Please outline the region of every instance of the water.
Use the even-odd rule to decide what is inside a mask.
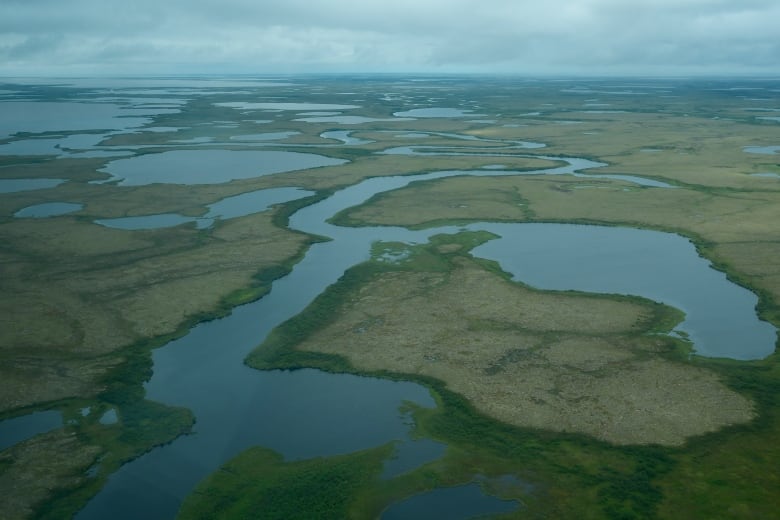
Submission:
[[[207,184],[224,183],[233,180],[250,178],[279,173],[312,168],[345,164],[346,160],[336,159],[314,154],[284,151],[234,151],[217,149],[215,150],[179,150],[148,154],[111,161],[101,171],[108,173],[113,177],[106,182],[116,181],[123,186],[134,186],[158,183],[187,184]]]
[[[449,118],[470,117],[479,116],[485,114],[477,114],[473,113],[473,110],[465,110],[454,108],[419,108],[405,111],[395,112],[394,115],[398,117],[427,118]]]
[[[3,450],[38,434],[44,433],[61,427],[63,424],[62,412],[50,410],[51,411],[44,411],[36,412],[23,416],[5,420],[0,422],[0,450]]]
[[[286,131],[284,132],[271,132],[255,134],[238,135],[229,137],[232,140],[249,142],[264,141],[273,141],[286,139],[300,134],[300,132],[294,131]]]
[[[155,229],[175,226],[194,222],[198,229],[206,229],[212,226],[216,218],[225,220],[244,216],[264,211],[274,205],[313,195],[315,192],[292,187],[282,187],[253,191],[225,198],[208,206],[209,210],[203,217],[190,217],[172,213],[94,220],[97,224],[113,228],[129,230]]]
[[[157,229],[177,226],[183,224],[197,221],[197,218],[170,213],[160,214],[142,216],[124,217],[109,219],[100,219],[93,221],[97,224],[107,227],[118,229],[131,230],[140,230]]]
[[[509,513],[518,510],[520,506],[518,502],[513,500],[503,500],[484,494],[479,484],[473,483],[468,485],[446,488],[440,488],[429,492],[414,496],[388,507],[381,515],[381,520],[428,520],[432,519],[465,520],[484,516],[490,514]]]
[[[780,153],[780,146],[749,146],[743,148],[743,151],[747,153],[758,154],[775,155]]]
[[[446,444],[441,443],[428,439],[416,439],[405,442],[399,443],[393,456],[385,462],[381,476],[382,479],[390,479],[415,469],[424,464],[438,459],[443,456],[446,450]]]
[[[351,135],[352,131],[328,131],[320,134],[320,137],[326,139],[332,139],[340,141],[346,145],[356,145],[369,144],[374,142],[374,141],[352,137]]]
[[[342,104],[308,103],[304,102],[299,103],[289,102],[226,102],[222,103],[215,103],[216,106],[226,107],[243,110],[276,110],[299,111],[341,110],[346,110],[360,108],[360,105]]]
[[[43,218],[57,216],[66,214],[81,210],[83,206],[82,204],[65,202],[52,202],[50,203],[44,203],[26,207],[14,213],[14,216],[20,218]]]
[[[117,104],[104,103],[57,102],[31,101],[1,101],[0,112],[3,116],[0,120],[0,140],[19,132],[27,132],[34,133],[56,131],[78,131],[98,129],[105,130],[124,130],[143,126],[153,121],[149,116],[164,112],[160,109],[149,109],[141,111],[128,110]]]
[[[37,178],[35,179],[0,179],[0,193],[9,193],[45,189],[55,187],[65,182],[65,179],[42,178]]]
[[[375,122],[411,121],[411,118],[378,118],[362,116],[342,115],[337,116],[307,117],[294,119],[294,121],[313,123],[335,123],[348,125],[352,125]]]
[[[335,213],[385,191],[400,188],[413,181],[467,175],[566,174],[588,176],[582,172],[604,164],[577,158],[541,157],[566,164],[533,172],[453,170],[420,175],[369,179],[295,213],[290,220],[291,228],[334,238],[331,242],[314,244],[290,275],[274,282],[272,292],[259,301],[237,308],[226,318],[196,325],[188,334],[153,352],[154,374],[145,387],[149,399],[191,409],[198,420],[192,432],[121,467],[77,518],[173,518],[180,504],[200,480],[246,448],[260,444],[277,451],[290,460],[345,453],[398,441],[397,457],[385,464],[386,479],[440,456],[445,447],[430,440],[411,440],[408,419],[400,409],[406,400],[428,408],[436,405],[426,389],[420,385],[311,370],[285,371],[255,371],[242,364],[246,356],[277,325],[300,312],[348,268],[368,258],[371,244],[377,240],[424,242],[433,234],[458,232],[461,228],[453,226],[417,231],[394,227],[340,228],[327,222]],[[563,226],[557,231],[547,225],[477,223],[467,229],[484,229],[502,236],[475,251],[490,256],[488,246],[496,245],[496,259],[517,278],[533,285],[558,282],[549,288],[573,288],[584,279],[596,285],[583,290],[634,293],[670,302],[687,310],[686,324],[698,353],[742,358],[762,357],[774,349],[774,330],[756,319],[753,300],[733,292],[725,278],[700,259],[688,241],[674,235],[613,228]],[[347,162],[318,155],[289,152],[210,150],[177,150],[111,161],[105,170],[121,185],[142,185],[156,182],[206,184]],[[10,108],[15,117],[0,123],[0,132],[115,130],[141,127],[152,120],[144,114],[176,109],[147,106],[128,110],[115,103],[3,102],[2,109]],[[519,504],[485,496],[477,483],[438,490],[392,505],[382,516],[460,518],[517,509]],[[498,146],[464,152],[456,147],[406,148],[415,155],[473,155],[502,157],[507,150],[539,148],[541,143],[493,141],[457,134],[411,132],[404,137],[439,135],[446,138],[490,142]],[[40,139],[15,146],[84,153],[108,153],[91,149],[105,133]],[[215,202],[197,224],[216,218],[231,218],[262,207],[254,192]],[[220,103],[236,110],[349,110],[359,106],[304,103]],[[65,181],[60,179],[0,179],[0,192],[49,188]],[[716,344],[694,322],[701,317],[705,329],[720,320],[739,333],[739,339]],[[706,294],[704,302],[685,299],[686,293],[700,290],[695,284],[682,291],[674,284],[695,282],[701,270],[701,278],[723,292]],[[395,116],[434,117],[478,116],[467,109],[418,109]],[[310,122],[356,124],[384,119],[321,113]],[[192,80],[157,81],[164,89],[153,92],[186,94],[179,86],[192,86]],[[0,423],[0,433],[10,425],[39,420],[37,414]],[[727,317],[712,313],[712,300],[731,305]],[[61,414],[46,412],[47,428],[61,427]],[[354,146],[348,131],[333,131],[329,137]],[[109,425],[121,419],[121,408],[100,416]],[[666,189],[670,185],[634,176],[631,181]],[[648,276],[655,280],[650,287],[631,285],[631,279]],[[20,440],[40,432],[37,428],[18,428]],[[612,278],[621,279],[627,288],[612,288]],[[603,263],[608,269],[600,271],[584,271]],[[764,339],[753,341],[754,327]],[[192,144],[202,144],[207,138],[193,138]],[[201,93],[194,88],[185,95]]]

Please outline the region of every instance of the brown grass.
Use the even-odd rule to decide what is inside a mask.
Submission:
[[[728,389],[713,372],[664,359],[658,353],[664,341],[647,335],[651,311],[642,304],[590,296],[537,292],[504,279],[464,259],[451,274],[401,272],[385,274],[361,288],[344,307],[335,322],[299,345],[299,349],[343,355],[360,371],[384,370],[435,377],[445,382],[450,389],[465,396],[478,410],[499,420],[519,426],[583,433],[617,444],[682,444],[687,438],[751,419],[754,411],[750,401]]]

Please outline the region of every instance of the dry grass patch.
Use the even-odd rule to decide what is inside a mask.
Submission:
[[[487,271],[472,261],[462,260],[449,275],[438,273],[399,272],[383,274],[362,287],[345,304],[334,323],[308,337],[297,349],[345,356],[358,370],[408,373],[434,377],[445,382],[448,388],[466,397],[479,411],[512,425],[586,434],[615,444],[683,444],[687,438],[751,419],[754,411],[750,401],[728,389],[713,372],[663,359],[658,354],[665,340],[646,334],[654,316],[650,306],[625,300],[558,293],[543,293],[526,288]]]
[[[0,502],[0,517],[6,520],[20,520],[32,517],[37,508],[49,499],[53,489],[74,488],[87,480],[86,471],[101,451],[99,447],[86,445],[79,440],[75,432],[60,429],[56,431],[37,436],[30,440],[3,451],[0,455],[0,467],[6,466],[5,471],[0,472],[0,487],[3,491],[3,498]]]
[[[99,380],[116,361],[95,361],[95,356],[111,355],[119,349],[142,339],[173,333],[190,318],[218,311],[223,300],[232,294],[258,285],[254,277],[260,270],[289,262],[309,243],[306,236],[281,229],[272,223],[274,212],[270,211],[223,222],[210,232],[201,232],[190,226],[148,231],[115,230],[69,218],[18,221],[0,226],[5,242],[4,269],[9,275],[1,280],[2,294],[0,306],[5,311],[0,319],[0,349],[4,370],[15,385],[4,385],[0,398],[0,411],[66,397],[93,395],[100,390]]]

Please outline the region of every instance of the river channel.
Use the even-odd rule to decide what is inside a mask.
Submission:
[[[410,442],[408,421],[398,410],[405,399],[429,407],[435,404],[425,387],[415,384],[309,370],[289,371],[256,371],[245,366],[243,360],[274,327],[302,311],[307,305],[352,266],[369,258],[370,245],[377,240],[422,243],[437,233],[456,233],[465,227],[450,226],[417,231],[396,227],[341,228],[326,221],[339,211],[364,202],[376,194],[403,187],[415,181],[466,175],[516,175],[522,172],[487,170],[464,171],[456,170],[413,175],[372,178],[332,194],[329,198],[300,210],[290,217],[290,228],[329,237],[333,240],[313,245],[289,275],[274,282],[271,292],[259,301],[236,308],[228,317],[197,325],[187,335],[153,351],[154,375],[146,385],[147,399],[192,409],[197,421],[192,432],[121,467],[78,515],[78,519],[129,518],[174,518],[182,501],[198,482],[247,447],[259,445],[274,449],[290,460],[352,452],[392,441]],[[686,312],[687,318],[680,328],[693,339],[697,354],[745,359],[764,358],[774,350],[776,329],[755,316],[756,295],[733,284],[701,258],[689,241],[677,235],[636,229],[565,225],[474,223],[464,228],[489,231],[502,237],[477,248],[474,254],[496,260],[519,280],[544,288],[635,294],[674,305]],[[522,174],[577,173],[602,165],[585,159],[557,158],[568,165]],[[716,326],[722,311],[729,313],[729,327],[740,339],[724,338]],[[596,285],[578,286],[577,279],[592,279]],[[654,262],[640,260],[652,249]],[[715,300],[724,304],[713,310]]]

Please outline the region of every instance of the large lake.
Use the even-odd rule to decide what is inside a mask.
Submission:
[[[159,183],[178,184],[213,184],[297,170],[345,164],[346,160],[331,158],[315,154],[285,151],[237,151],[212,149],[210,150],[178,150],[147,154],[129,158],[119,159],[109,162],[102,171],[111,174],[109,182],[114,181],[123,186]]]

